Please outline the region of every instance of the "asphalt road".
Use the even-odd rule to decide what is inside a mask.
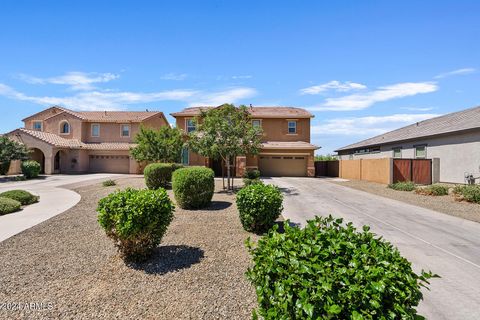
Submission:
[[[295,223],[303,224],[316,215],[331,215],[353,222],[355,226],[369,225],[374,233],[380,235],[398,247],[404,257],[410,260],[417,272],[423,269],[439,274],[441,278],[431,280],[430,291],[423,290],[424,298],[419,307],[419,313],[430,319],[480,319],[480,224],[390,199],[385,198],[331,183],[324,179],[312,178],[271,178],[264,181],[268,183],[272,183],[280,187],[285,195],[283,216]]]

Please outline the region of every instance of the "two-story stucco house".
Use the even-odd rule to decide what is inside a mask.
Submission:
[[[289,107],[254,107],[250,106],[249,110],[253,125],[261,127],[263,132],[261,149],[258,155],[246,155],[237,157],[235,167],[235,174],[240,177],[246,169],[259,169],[262,175],[267,176],[314,176],[314,150],[319,148],[310,143],[310,121],[313,115],[304,109]],[[195,129],[195,123],[193,119],[201,114],[201,111],[213,107],[193,107],[171,114],[176,120],[176,126],[188,133]],[[184,150],[182,157],[182,162],[187,165],[202,165],[213,168],[218,175],[222,165],[219,161],[212,161],[189,150]]]
[[[139,165],[129,154],[130,148],[134,146],[133,140],[141,125],[156,128],[169,125],[163,113],[150,111],[141,112],[133,111],[83,111],[79,112],[56,106],[47,109],[23,119],[24,127],[8,133],[10,137],[24,144],[33,151],[30,157],[40,163],[45,174],[62,173],[106,172],[111,173],[138,173]]]

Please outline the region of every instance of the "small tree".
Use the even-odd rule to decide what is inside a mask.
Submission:
[[[29,152],[26,146],[13,140],[6,136],[0,136],[0,175],[4,175],[8,172],[11,161],[16,160],[25,160],[29,158]]]
[[[156,130],[143,127],[140,128],[140,132],[136,135],[135,139],[136,147],[132,148],[130,152],[134,159],[138,161],[165,162],[172,163],[176,163],[180,162],[181,152],[183,145],[182,132],[178,129],[167,126],[163,126]]]
[[[227,190],[233,189],[233,183],[231,183],[231,167],[238,155],[247,154],[257,154],[260,146],[260,137],[261,129],[253,127],[248,109],[243,105],[238,108],[231,104],[225,104],[221,106],[207,111],[202,111],[201,115],[195,119],[196,125],[196,130],[189,134],[188,146],[194,151],[203,156],[213,159],[221,159],[225,162],[227,170]]]

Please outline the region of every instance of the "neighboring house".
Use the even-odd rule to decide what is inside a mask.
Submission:
[[[258,155],[248,155],[236,157],[235,172],[237,176],[241,176],[246,169],[259,169],[262,175],[267,176],[314,176],[314,150],[319,148],[310,143],[310,121],[313,115],[304,109],[288,107],[248,107],[253,125],[261,127],[263,131],[261,148]],[[207,110],[213,107],[193,107],[171,114],[176,120],[176,126],[187,133],[195,130],[194,118],[200,115],[202,110]],[[213,168],[218,176],[222,173],[222,161],[205,158],[189,150],[185,149],[182,155],[182,162],[187,165],[200,165]]]
[[[41,164],[43,172],[47,174],[58,173],[75,173],[96,172],[119,173],[138,173],[139,165],[129,154],[130,148],[134,146],[133,141],[141,125],[148,127],[157,128],[163,126],[169,126],[168,122],[162,112],[112,111],[85,111],[79,112],[56,106],[54,106],[24,119],[24,127],[8,133],[10,137],[24,144],[33,151],[31,157]]]
[[[336,150],[341,160],[355,159],[378,158],[439,159],[439,182],[464,183],[465,177],[471,174],[475,177],[480,177],[480,106],[426,120],[349,145]]]

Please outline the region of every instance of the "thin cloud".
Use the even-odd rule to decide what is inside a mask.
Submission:
[[[248,75],[235,75],[231,77],[232,79],[237,80],[246,79],[250,79],[254,76]]]
[[[438,114],[425,113],[427,114],[396,114],[385,116],[370,116],[362,117],[338,118],[327,120],[321,124],[312,126],[311,130],[312,134],[321,135],[344,135],[351,136],[374,135],[380,134],[420,121],[438,116],[440,115]]]
[[[115,74],[109,73],[96,73],[74,72],[69,72],[65,74],[60,76],[44,78],[36,77],[30,75],[22,74],[19,75],[19,78],[24,81],[31,84],[42,84],[40,85],[49,84],[64,85],[68,86],[73,90],[92,90],[96,88],[93,84],[100,83],[105,83],[119,78],[119,76]]]
[[[465,75],[477,72],[475,68],[462,68],[460,69],[454,70],[452,71],[439,74],[433,78],[435,79],[439,79],[446,78],[452,76],[461,75]]]
[[[436,109],[433,107],[403,107],[400,109],[411,111],[416,111],[423,112],[430,111]]]
[[[343,83],[339,81],[334,80],[329,82],[322,84],[309,87],[301,89],[300,92],[303,95],[316,95],[328,91],[332,90],[336,92],[346,92],[356,90],[362,90],[368,88],[365,85],[358,83],[348,81]]]
[[[235,87],[223,91],[212,93],[204,93],[199,96],[198,99],[189,103],[189,106],[213,106],[220,105],[226,103],[235,103],[243,99],[250,98],[256,95],[257,91],[253,88],[245,87]]]
[[[170,80],[179,81],[184,80],[186,79],[188,75],[184,73],[180,74],[176,73],[167,73],[160,77],[163,80]]]
[[[375,90],[360,94],[354,94],[336,98],[329,98],[325,100],[325,102],[317,106],[307,108],[312,111],[348,111],[365,109],[376,103],[421,94],[438,91],[438,87],[435,82],[408,82],[406,83],[400,83],[388,86],[379,87]]]

